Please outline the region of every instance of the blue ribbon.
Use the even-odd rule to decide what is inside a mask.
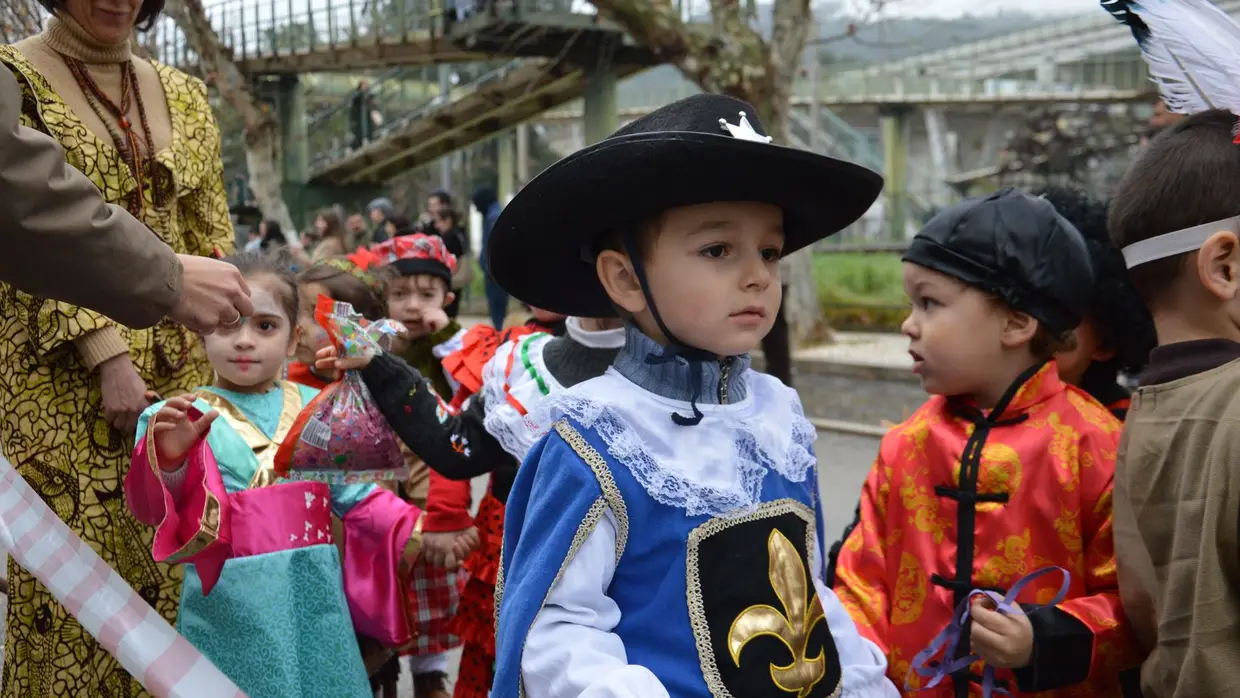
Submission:
[[[1035,571],[1021,578],[1010,588],[1005,596],[1000,596],[997,592],[978,589],[972,590],[954,610],[952,620],[930,643],[927,647],[914,656],[905,683],[905,692],[913,692],[935,687],[955,672],[966,668],[982,658],[975,654],[955,658],[964,626],[969,622],[972,600],[979,595],[993,600],[999,613],[1032,615],[1060,603],[1066,596],[1070,583],[1070,574],[1065,568],[1050,566]],[[1016,598],[1025,586],[1036,579],[1056,571],[1063,573],[1063,580],[1058,592],[1050,602],[1026,613],[1013,607]],[[1007,695],[1012,693],[1004,688],[995,686],[995,668],[988,665],[983,668],[982,690],[983,698],[990,698],[996,692]],[[918,689],[910,688],[909,682],[914,672],[923,678],[928,678],[930,682]],[[943,661],[932,664],[933,658],[939,654],[943,650]]]

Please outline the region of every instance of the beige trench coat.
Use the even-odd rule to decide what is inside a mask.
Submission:
[[[106,204],[96,186],[84,175],[66,163],[62,148],[53,138],[19,124],[22,96],[12,73],[0,67],[0,280],[31,294],[67,302],[97,311],[135,329],[152,326],[167,314],[181,293],[182,268],[172,249],[122,208]]]

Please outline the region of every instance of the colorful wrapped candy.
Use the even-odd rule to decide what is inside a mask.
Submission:
[[[300,413],[288,435],[278,448],[274,461],[275,470],[280,476],[293,480],[311,480],[337,484],[350,484],[407,478],[407,468],[396,437],[376,405],[357,371],[345,371],[343,375],[323,389]],[[399,324],[389,320],[367,324],[351,305],[320,296],[315,311],[316,320],[326,331],[341,357],[357,358],[374,354],[403,329]]]

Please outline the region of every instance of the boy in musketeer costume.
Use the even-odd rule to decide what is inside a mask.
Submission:
[[[913,308],[902,329],[930,400],[886,435],[862,493],[861,521],[845,542],[838,562],[836,589],[863,633],[887,653],[891,678],[935,696],[963,698],[984,693],[978,682],[994,681],[1014,694],[1119,696],[1118,673],[1139,661],[1118,596],[1111,532],[1111,489],[1120,422],[1085,392],[1062,381],[1052,356],[1071,347],[1072,333],[1089,307],[1094,281],[1084,239],[1048,202],[1009,189],[980,199],[963,202],[935,216],[913,240],[904,256],[904,283]],[[936,684],[909,671],[917,656],[953,619],[953,610],[970,598],[971,622],[963,626],[957,656],[945,657],[942,667],[974,652],[992,669],[980,677],[968,663]],[[1000,613],[970,594],[975,588],[1008,592],[1026,575],[1049,564],[1062,567],[1070,576],[1065,590],[1056,574],[1031,579],[1010,612]]]
[[[1149,655],[1140,669],[1141,689],[1145,698],[1188,698],[1236,696],[1240,646],[1240,449],[1240,211],[1240,25],[1210,3],[1184,0],[1180,2],[1104,3],[1135,35],[1168,108],[1186,116],[1157,136],[1128,171],[1114,195],[1108,224],[1113,241],[1122,248],[1134,283],[1153,315],[1159,338],[1129,410],[1115,481],[1115,536],[1120,589],[1125,608]]]
[[[862,639],[831,591],[823,586],[813,428],[804,417],[796,393],[775,379],[750,370],[747,353],[769,329],[780,301],[778,259],[854,222],[882,190],[879,175],[848,162],[770,144],[750,104],[707,93],[673,103],[629,124],[612,136],[558,162],[527,185],[503,211],[490,236],[488,268],[499,284],[535,307],[587,318],[623,313],[627,342],[606,374],[545,397],[527,416],[534,428],[555,427],[527,454],[508,500],[500,577],[495,698],[578,696],[770,696],[895,695],[876,647]]]

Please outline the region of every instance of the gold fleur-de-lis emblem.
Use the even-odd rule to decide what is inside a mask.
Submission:
[[[824,651],[820,648],[816,656],[807,658],[809,637],[816,624],[825,619],[823,609],[807,579],[805,567],[795,547],[779,530],[773,530],[768,538],[769,576],[773,588],[783,607],[783,612],[765,604],[751,606],[740,613],[733,622],[728,635],[729,651],[734,662],[739,668],[741,652],[750,641],[762,636],[775,637],[785,645],[793,658],[791,663],[785,666],[770,664],[771,679],[783,691],[797,694],[798,698],[807,698],[815,685],[824,677],[826,670]]]

